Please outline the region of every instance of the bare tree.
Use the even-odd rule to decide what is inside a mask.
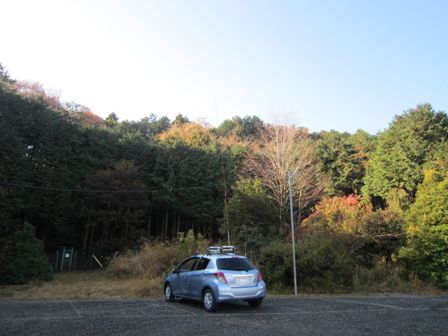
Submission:
[[[285,232],[286,222],[284,216],[288,208],[288,171],[292,171],[299,167],[294,182],[294,197],[300,220],[300,210],[306,208],[318,198],[322,191],[322,187],[317,175],[319,168],[319,162],[315,152],[315,146],[310,138],[306,129],[298,128],[294,126],[274,125],[269,125],[260,131],[257,141],[255,142],[251,152],[247,154],[244,166],[244,171],[250,175],[258,177],[270,191],[274,200],[277,205],[278,216],[280,228],[280,232]]]

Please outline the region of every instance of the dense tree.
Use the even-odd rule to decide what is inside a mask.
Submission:
[[[189,138],[191,134],[187,132],[186,142],[193,141],[194,146],[187,145],[176,130],[175,137],[169,136],[163,140],[153,165],[144,165],[146,183],[150,188],[154,188],[153,198],[157,199],[158,217],[163,217],[161,236],[176,237],[179,231],[185,232],[191,227],[209,237],[217,233],[217,221],[223,214],[225,191],[229,189],[235,178],[234,168],[237,158],[231,149],[221,148],[209,138],[207,141],[199,141],[202,137]],[[187,123],[186,128],[190,129]]]
[[[125,120],[121,122],[118,122],[118,117],[115,113],[111,113],[106,119],[105,123],[110,129],[121,137],[127,137],[131,135],[142,138],[146,141],[151,141],[160,134],[166,131],[170,128],[170,121],[167,117],[163,117],[159,118],[156,115],[152,114],[147,117],[142,118],[140,121],[131,121]]]
[[[172,123],[174,125],[180,126],[181,125],[186,124],[190,122],[188,118],[187,117],[182,115],[183,114],[178,114],[175,118]]]
[[[231,243],[240,247],[240,251],[252,255],[258,251],[263,246],[270,242],[271,238],[278,235],[278,225],[271,225],[278,220],[274,203],[259,179],[244,179],[238,181],[233,189],[233,194],[229,201],[228,207],[229,217],[229,226]],[[227,235],[227,226],[224,221],[221,225],[220,230],[223,236]]]
[[[448,138],[448,116],[443,112],[435,112],[429,103],[409,110],[403,114],[395,117],[389,128],[378,136],[376,148],[372,155],[368,165],[363,190],[364,194],[386,200],[399,190],[404,190],[408,204],[414,199],[418,184],[423,180],[423,164],[431,157],[432,153],[437,146]]]
[[[139,130],[143,137],[147,138],[151,138],[157,136],[162,133],[168,130],[170,126],[170,121],[167,117],[163,117],[157,118],[157,115],[152,114],[147,117],[143,118],[137,125]]]
[[[340,133],[336,131],[324,132],[323,133],[318,145],[318,153],[319,157],[322,161],[322,168],[324,176],[328,177],[328,183],[325,189],[327,195],[331,196],[340,195],[359,194],[362,186],[369,153],[372,149],[373,145],[373,138],[367,133],[359,129],[355,134],[351,135],[347,133]]]
[[[447,209],[448,199],[448,158],[447,145],[443,146],[445,151],[436,156],[436,160],[430,163],[424,172],[424,179],[422,183],[418,188],[415,203],[409,208],[407,221],[409,226],[407,230],[408,238],[406,246],[400,252],[401,258],[411,273],[417,275],[424,280],[430,280],[444,287],[448,288],[448,213]]]
[[[257,116],[235,117],[225,121],[217,128],[191,121],[179,114],[172,123],[168,118],[151,115],[138,121],[120,120],[114,112],[104,120],[78,103],[60,103],[58,96],[45,90],[41,84],[14,81],[0,64],[0,263],[2,282],[24,282],[31,278],[46,279],[48,268],[41,246],[49,253],[59,246],[73,246],[87,253],[110,254],[128,247],[138,247],[144,238],[155,238],[165,241],[180,239],[186,246],[202,236],[214,240],[226,238],[229,227],[231,242],[260,262],[270,281],[290,285],[291,270],[290,247],[284,243],[289,231],[288,171],[298,168],[293,184],[295,218],[299,222],[308,217],[298,228],[298,261],[302,283],[311,288],[324,285],[333,288],[350,286],[358,268],[374,268],[377,259],[393,266],[403,228],[407,228],[407,240],[399,259],[410,273],[443,286],[447,283],[447,235],[446,222],[448,151],[448,119],[445,113],[433,111],[430,105],[420,105],[395,118],[387,130],[374,137],[361,130],[351,134],[334,131],[310,134],[303,128],[264,124]],[[16,270],[28,268],[23,258],[40,267],[24,272]],[[364,197],[359,195],[362,184]]]
[[[46,242],[53,231],[61,229],[68,225],[68,214],[72,209],[71,195],[62,189],[74,187],[82,181],[84,174],[92,169],[91,161],[83,150],[83,136],[79,129],[61,114],[54,110],[39,98],[29,97],[25,98],[10,90],[0,88],[0,137],[2,161],[0,171],[4,185],[3,193],[8,200],[6,204],[8,213],[22,222],[27,221],[36,227],[36,234]]]
[[[83,185],[86,191],[79,195],[78,202],[80,209],[81,220],[83,221],[82,230],[83,251],[92,250],[93,241],[97,241],[97,251],[102,249],[104,245],[109,245],[118,240],[118,245],[112,246],[112,251],[105,251],[110,252],[137,244],[145,228],[145,219],[144,215],[147,207],[147,197],[144,183],[140,179],[139,172],[132,162],[126,161],[119,161],[112,169],[100,170],[94,175],[87,178]]]
[[[106,117],[105,122],[108,127],[112,127],[116,125],[118,123],[119,119],[116,113],[112,112]]]
[[[251,140],[256,137],[258,132],[264,128],[264,123],[259,117],[255,116],[246,116],[242,118],[238,116],[236,116],[231,119],[227,119],[222,122],[216,130],[217,134],[221,136],[234,136],[241,140]]]
[[[0,82],[2,82],[8,84],[14,84],[15,82],[10,76],[10,75],[6,67],[5,68],[1,62],[0,65]]]
[[[180,143],[184,143],[190,146],[195,147],[204,147],[209,146],[212,142],[212,135],[209,129],[195,123],[187,123],[185,124],[175,124],[171,127],[165,132],[160,135],[160,139],[165,142],[168,142],[172,144]]]

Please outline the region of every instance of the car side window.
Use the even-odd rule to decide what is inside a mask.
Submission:
[[[198,263],[196,269],[197,270],[202,270],[206,269],[210,261],[210,259],[206,258],[201,258]]]
[[[197,262],[198,258],[191,258],[182,263],[177,269],[178,272],[189,272],[193,267],[196,262]]]

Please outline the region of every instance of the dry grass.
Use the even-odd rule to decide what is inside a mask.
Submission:
[[[358,268],[353,278],[353,292],[362,293],[396,293],[419,294],[446,294],[446,291],[438,288],[433,285],[426,283],[415,277],[406,280],[402,275],[403,271],[399,266],[379,262],[372,269]]]
[[[109,274],[119,278],[141,277],[156,278],[170,270],[179,260],[178,250],[174,245],[170,245],[159,242],[147,242],[138,251],[129,251],[123,254],[114,255],[108,267],[107,271]]]
[[[178,244],[167,244],[160,242],[147,242],[137,251],[129,251],[123,254],[118,254],[113,257],[105,271],[97,272],[80,271],[64,273],[56,273],[54,280],[48,282],[34,283],[12,286],[0,286],[0,297],[35,299],[73,299],[96,298],[133,298],[158,297],[162,295],[163,278],[166,273],[185,257],[192,254],[194,250],[199,249],[203,250],[209,243],[205,240],[196,240],[193,234],[189,232]]]
[[[77,271],[66,273],[57,273],[53,281],[40,283],[33,283],[25,285],[5,286],[0,286],[0,298],[35,299],[87,299],[92,298],[96,299],[103,298],[149,298],[162,297],[163,276],[151,278],[143,277],[117,278],[106,272],[88,271]],[[375,282],[373,275],[371,280],[358,285],[352,290],[337,292],[324,290],[319,293],[300,288],[300,295],[333,294],[354,294],[397,293],[434,295],[435,294],[446,294],[447,292],[425,284],[415,279],[408,281],[400,280],[394,277],[388,279],[384,278],[383,281]],[[269,295],[292,295],[292,288],[275,288],[271,286],[269,290]]]
[[[28,299],[77,299],[100,298],[141,298],[158,297],[162,296],[163,277],[176,263],[196,249],[203,249],[202,245],[209,244],[205,241],[199,243],[188,237],[180,244],[170,245],[159,242],[148,242],[139,251],[129,251],[123,254],[114,256],[106,271],[79,271],[64,273],[56,273],[54,280],[49,282],[33,283],[22,285],[0,286],[0,297]],[[303,288],[299,281],[299,290],[301,294],[313,295],[320,294],[352,294],[359,293],[364,294],[387,293],[428,294],[446,294],[446,292],[424,283],[417,279],[404,280],[400,275],[401,271],[397,266],[379,262],[371,269],[361,268],[357,269],[353,278],[353,288],[335,290],[330,284],[316,287],[320,290]],[[291,294],[292,289],[279,287],[268,283],[269,295]]]
[[[28,299],[75,299],[98,298],[133,298],[158,297],[162,295],[163,276],[149,279],[150,278],[141,277],[122,279],[111,276],[105,272],[89,271],[77,271],[66,273],[57,273],[53,281],[40,283],[32,283],[24,285],[6,286],[0,286],[0,297]]]

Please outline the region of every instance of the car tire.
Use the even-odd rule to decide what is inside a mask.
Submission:
[[[169,283],[165,286],[164,291],[164,295],[165,301],[169,302],[173,302],[175,298],[173,292],[171,285]]]
[[[248,300],[248,302],[249,306],[253,307],[257,307],[261,306],[261,305],[263,301],[263,299],[258,299],[254,300]]]
[[[202,298],[202,302],[204,310],[208,312],[215,312],[217,307],[215,296],[212,290],[208,289],[206,289],[203,293]]]

